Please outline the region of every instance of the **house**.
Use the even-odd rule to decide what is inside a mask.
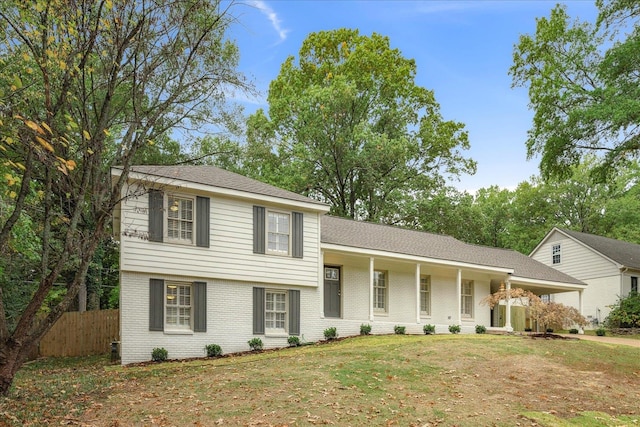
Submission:
[[[328,216],[328,206],[317,201],[211,166],[135,166],[130,172],[128,182],[122,193],[122,200],[114,216],[115,233],[120,242],[120,273],[121,351],[123,364],[149,360],[153,348],[164,347],[172,358],[203,357],[205,345],[216,343],[226,352],[249,350],[247,340],[259,336],[266,348],[286,346],[289,335],[298,335],[303,342],[323,339],[323,330],[334,325],[341,336],[358,334],[362,323],[371,324],[373,333],[392,333],[395,325],[405,326],[408,333],[421,333],[425,324],[435,324],[438,332],[446,332],[450,324],[460,325],[463,332],[472,332],[477,324],[512,329],[509,303],[501,320],[498,312],[481,303],[483,298],[503,285],[523,287],[539,294],[576,291],[582,292],[585,286],[581,281],[514,251],[469,245],[451,237]],[[123,171],[114,167],[112,174],[117,178]]]
[[[632,291],[638,292],[638,277],[640,277],[640,245],[595,235],[559,228],[553,228],[529,255],[534,259],[589,284],[582,294],[574,292],[550,295],[550,300],[583,309],[582,314],[595,325],[603,321],[611,310],[609,306],[615,304],[620,297],[625,297]]]

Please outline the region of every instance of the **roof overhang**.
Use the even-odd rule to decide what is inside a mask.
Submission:
[[[587,284],[576,284],[559,282],[515,276],[511,276],[509,279],[512,287],[521,287],[537,294],[545,294],[561,292],[579,291],[587,288]]]

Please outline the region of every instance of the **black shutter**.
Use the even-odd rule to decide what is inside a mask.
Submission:
[[[193,290],[194,326],[194,332],[206,332],[207,328],[207,308],[206,282],[193,282]]]
[[[164,331],[164,281],[160,279],[150,279],[149,317],[149,331]]]
[[[289,335],[300,335],[300,290],[289,290]]]
[[[209,239],[210,233],[210,227],[209,223],[210,217],[210,199],[206,197],[196,197],[196,245],[200,247],[209,247],[210,245]]]
[[[253,334],[265,334],[265,288],[253,287]]]
[[[292,257],[297,258],[303,258],[303,214],[298,212],[292,212]]]
[[[253,206],[253,252],[263,254],[265,253],[265,208],[258,206]]]
[[[164,208],[163,201],[163,195],[162,191],[156,190],[150,190],[148,195],[149,201],[149,241],[158,242],[163,242],[163,222],[164,224],[163,213]]]

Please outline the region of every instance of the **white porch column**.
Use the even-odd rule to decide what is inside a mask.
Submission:
[[[579,295],[579,308],[578,306],[579,312],[582,316],[583,314],[583,290],[580,290],[578,291]],[[581,326],[579,330],[579,334],[584,334],[584,328]]]
[[[461,290],[462,282],[462,274],[461,269],[457,269],[457,278],[456,282],[457,288],[456,294],[457,296],[457,309],[456,322],[458,325],[462,325],[462,318],[461,313],[462,305],[461,307],[462,288]]]
[[[420,324],[421,302],[420,283],[421,267],[419,263],[417,263],[416,266],[415,278],[416,282],[416,323]]]
[[[370,321],[374,321],[374,258],[370,256],[369,271],[370,286],[369,301],[369,317]]]
[[[321,302],[320,307],[320,316],[323,320],[325,318],[324,311],[324,250],[319,253],[321,254],[318,269],[318,288]]]
[[[513,331],[513,328],[511,324],[511,300],[510,295],[511,285],[510,280],[506,280],[506,288],[507,294],[506,303],[505,318],[506,316],[505,323],[505,327],[506,331],[511,332]]]

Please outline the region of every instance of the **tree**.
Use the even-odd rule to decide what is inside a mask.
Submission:
[[[619,165],[640,154],[640,47],[640,29],[637,22],[640,17],[640,4],[626,0],[598,0],[600,13],[597,24],[577,21],[571,23],[565,6],[559,5],[552,10],[549,18],[538,18],[535,35],[523,35],[514,49],[513,64],[510,70],[514,86],[528,86],[530,105],[534,112],[533,126],[528,135],[527,145],[529,158],[538,153],[542,155],[540,166],[543,178],[569,176],[569,166],[578,164],[583,154],[589,152],[601,153],[601,163],[594,173],[602,180]],[[620,34],[625,29],[629,29],[628,34]]]
[[[637,292],[631,292],[628,296],[619,298],[618,302],[610,307],[613,308],[605,320],[605,324],[610,328],[640,328],[640,294]]]
[[[360,35],[357,30],[342,29],[311,33],[303,43],[297,61],[292,55],[284,62],[277,78],[270,83],[268,116],[263,110],[256,111],[248,123],[248,135],[257,153],[277,152],[277,160],[252,176],[329,203],[332,214],[365,220],[395,222],[402,217],[403,206],[442,186],[445,174],[475,173],[475,163],[460,153],[470,146],[462,123],[442,120],[433,92],[415,84],[416,66],[414,61],[404,58],[397,49],[392,49],[388,38],[374,33],[369,37]]]
[[[188,131],[213,120],[225,105],[225,91],[249,88],[235,69],[238,58],[237,46],[224,39],[225,32],[234,20],[228,10],[231,4],[205,0],[148,1],[116,0],[72,1],[34,0],[30,1],[5,1],[0,4],[0,27],[4,30],[0,45],[0,154],[4,168],[1,183],[0,254],[31,261],[35,250],[37,263],[31,262],[28,276],[33,285],[24,306],[12,322],[8,317],[13,303],[12,292],[22,286],[13,276],[4,274],[0,289],[0,393],[7,394],[13,378],[29,351],[72,303],[85,280],[98,247],[110,233],[109,225],[113,209],[121,199],[121,191],[132,163],[153,149],[155,139],[162,139],[178,126]],[[41,309],[59,281],[65,289],[45,313]],[[112,183],[110,168],[115,165],[123,167],[123,175]]]

